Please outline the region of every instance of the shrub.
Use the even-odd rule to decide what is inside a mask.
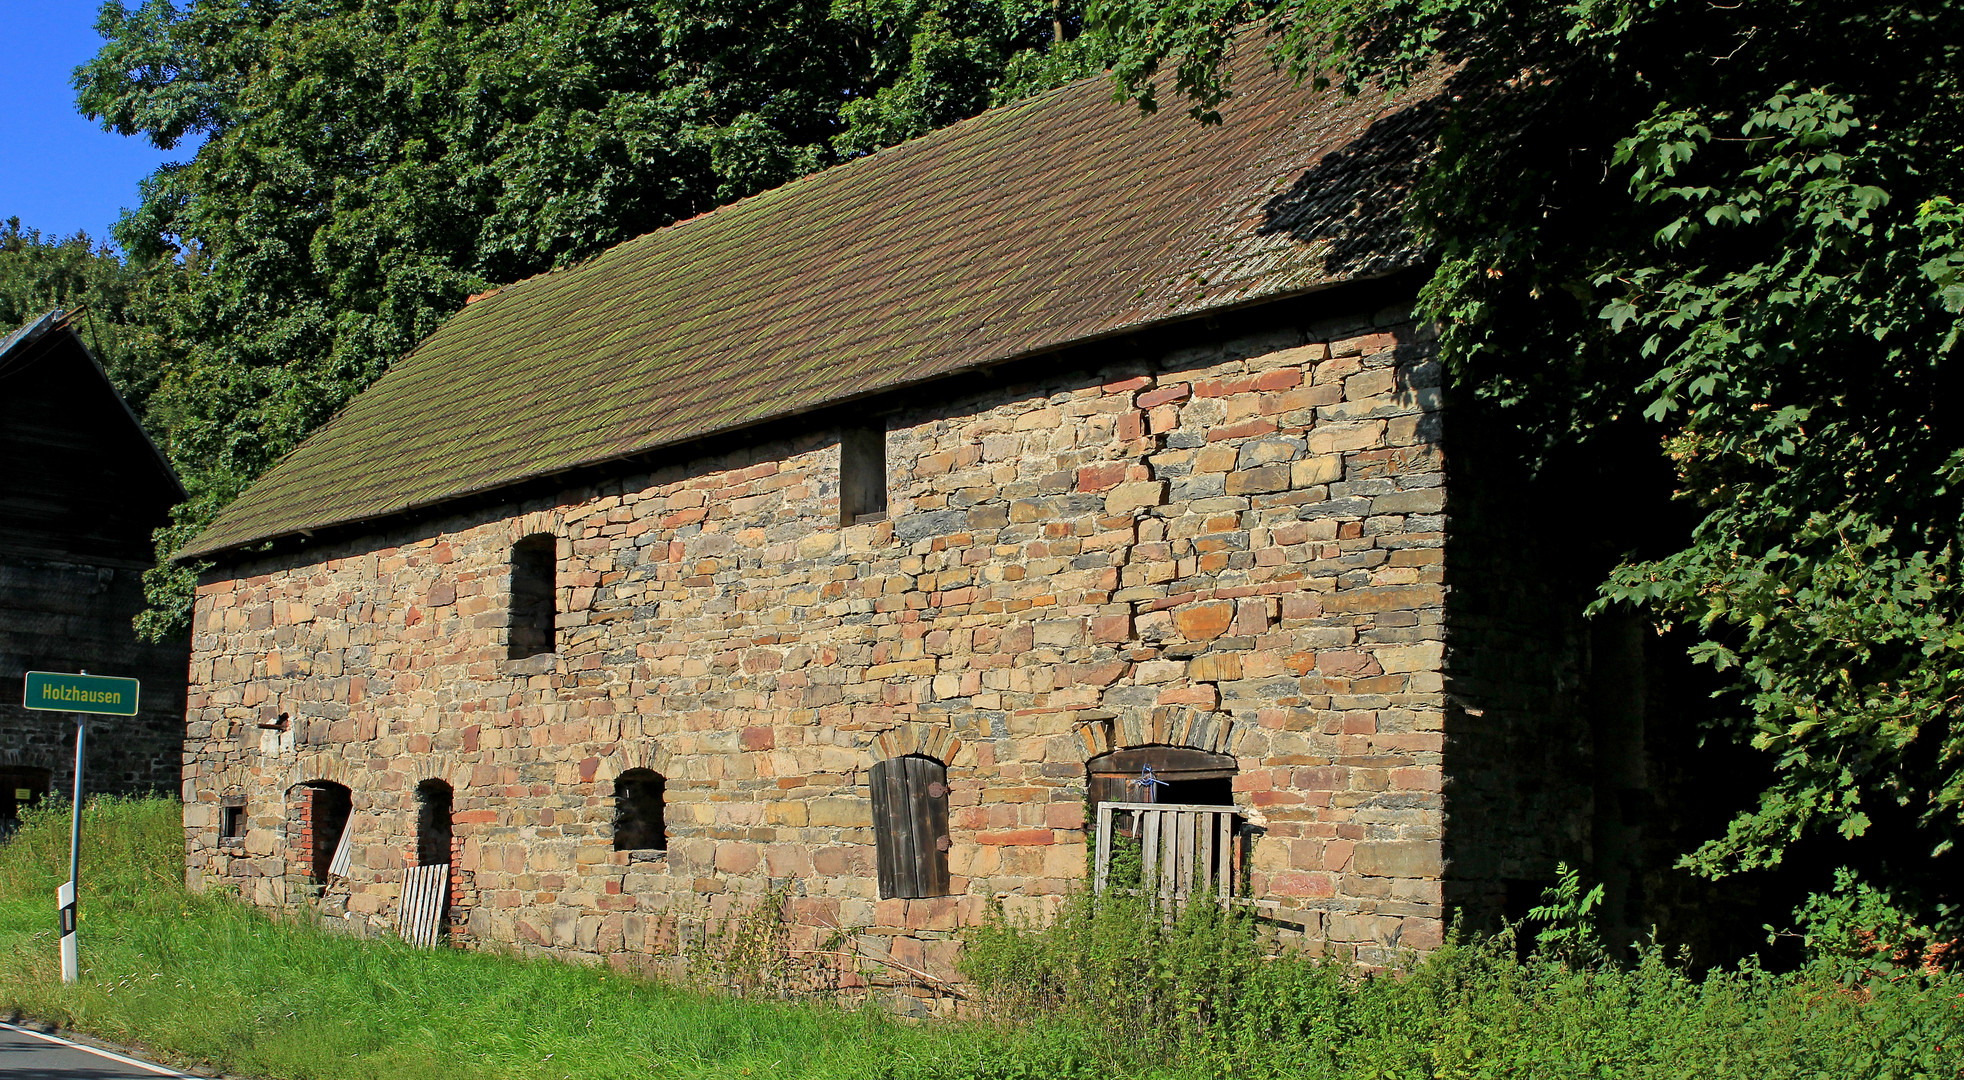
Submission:
[[[1544,899],[1539,922],[1476,940],[1453,939],[1403,971],[1375,972],[1283,947],[1253,918],[1198,901],[1168,920],[1134,897],[1074,898],[1049,927],[1015,926],[1000,917],[970,933],[964,967],[987,1011],[1005,1022],[1045,1015],[1067,1019],[1094,1039],[1080,1050],[1136,1072],[1175,1062],[1181,1074],[1220,1077],[1444,1078],[1609,1076],[1639,1078],[1964,1077],[1964,977],[1902,970],[1851,982],[1825,957],[1793,972],[1772,973],[1754,965],[1694,975],[1653,946],[1628,968],[1609,963],[1588,935],[1589,895],[1572,873]],[[1527,931],[1539,942],[1527,958],[1518,957],[1514,941]]]

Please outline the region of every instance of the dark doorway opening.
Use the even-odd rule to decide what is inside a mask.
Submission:
[[[317,884],[326,884],[351,817],[352,798],[350,789],[341,784],[323,781],[303,786],[303,811],[310,841],[307,852],[312,880]]]
[[[37,805],[48,795],[52,774],[46,769],[12,767],[0,770],[0,840],[4,840],[20,828],[20,814],[28,808]]]
[[[417,865],[449,864],[452,860],[453,836],[453,789],[444,781],[431,779],[419,783],[416,789],[418,809],[417,840]]]

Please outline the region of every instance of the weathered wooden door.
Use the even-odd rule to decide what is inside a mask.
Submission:
[[[882,898],[916,898],[942,896],[949,894],[948,850],[950,846],[946,765],[924,756],[908,756],[878,762],[870,772],[879,892]]]

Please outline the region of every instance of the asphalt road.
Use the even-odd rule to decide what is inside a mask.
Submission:
[[[124,1055],[77,1044],[56,1036],[44,1035],[9,1023],[0,1023],[0,1080],[156,1080],[160,1077],[201,1080],[165,1067],[151,1064]]]

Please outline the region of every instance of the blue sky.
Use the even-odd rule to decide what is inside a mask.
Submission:
[[[0,65],[0,220],[17,215],[24,225],[66,237],[79,229],[103,241],[122,210],[138,202],[138,181],[166,161],[187,160],[195,148],[183,145],[169,153],[158,151],[141,137],[125,138],[105,131],[76,112],[70,80],[73,69],[94,55],[103,42],[94,30],[98,0],[0,0],[0,24],[8,29],[8,56]]]

